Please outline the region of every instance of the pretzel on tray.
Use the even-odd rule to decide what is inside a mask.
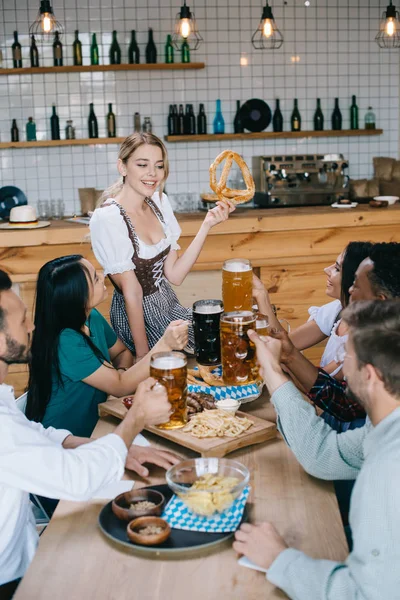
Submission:
[[[230,200],[237,205],[248,201],[254,196],[255,190],[255,186],[253,178],[246,163],[240,155],[230,150],[226,150],[219,154],[209,168],[210,180],[210,186],[217,196],[220,201]],[[226,187],[227,180],[233,161],[235,161],[241,170],[246,186],[246,190],[231,189]],[[226,160],[219,182],[217,182],[216,170],[219,165],[225,158]]]

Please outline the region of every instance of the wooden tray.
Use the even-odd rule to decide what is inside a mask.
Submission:
[[[277,429],[275,424],[244,412],[238,411],[236,416],[245,416],[253,421],[254,425],[248,430],[235,438],[211,438],[199,439],[178,429],[174,430],[166,430],[151,426],[145,429],[148,431],[194,451],[205,457],[211,456],[220,458],[235,450],[272,439],[276,437]],[[98,405],[100,417],[108,415],[114,416],[122,420],[125,416],[127,411],[120,398],[111,398],[106,402]]]

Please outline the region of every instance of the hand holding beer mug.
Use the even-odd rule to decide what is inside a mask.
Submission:
[[[156,425],[162,429],[174,429],[183,427],[187,422],[187,360],[184,354],[177,352],[160,352],[152,355],[150,366],[150,376],[154,378],[160,384],[166,389],[172,412],[169,421]]]
[[[246,333],[250,329],[255,329],[256,316],[252,311],[224,312],[221,317],[221,345],[222,361],[223,379],[226,385],[247,385],[257,381],[259,373],[256,358],[255,346]]]
[[[250,261],[246,259],[229,259],[224,262],[223,267],[222,290],[223,303],[225,312],[240,311],[252,311],[252,299],[253,295],[252,282],[252,267]]]
[[[196,359],[199,364],[207,366],[215,366],[221,364],[220,331],[220,318],[223,311],[222,300],[199,300],[193,304],[193,323],[195,342]]]
[[[188,342],[188,321],[182,320],[177,320],[171,322],[168,326],[163,335],[162,339],[167,349],[172,350],[170,351],[184,349]]]

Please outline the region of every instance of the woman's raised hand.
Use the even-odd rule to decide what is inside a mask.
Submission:
[[[216,206],[208,211],[203,223],[211,228],[218,224],[227,220],[230,214],[234,211],[236,207],[234,203],[228,200],[226,202],[218,201],[216,204]]]
[[[171,350],[180,350],[186,347],[188,343],[188,321],[182,320],[177,320],[171,322],[168,326],[162,338],[167,347]]]

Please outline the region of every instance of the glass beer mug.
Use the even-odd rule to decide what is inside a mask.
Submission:
[[[221,340],[221,351],[223,378],[226,385],[244,385],[251,384],[257,381],[259,373],[256,356],[256,349],[254,343],[248,338],[247,331],[250,329],[256,330],[256,315],[251,311],[234,311],[223,313],[221,317],[221,326],[220,330]]]
[[[222,288],[222,294],[224,309],[227,312],[244,310],[248,311],[252,311],[252,267],[250,261],[246,259],[230,259],[225,261],[223,265]]]
[[[209,366],[215,366],[221,364],[220,333],[220,318],[223,311],[223,305],[221,300],[199,300],[193,304],[193,327],[194,331],[196,359],[199,364]]]
[[[187,360],[184,354],[179,352],[163,352],[153,354],[151,358],[150,369],[150,376],[156,379],[162,385],[166,388],[169,401],[173,410],[169,422],[156,426],[162,429],[175,429],[183,427],[187,422]]]

